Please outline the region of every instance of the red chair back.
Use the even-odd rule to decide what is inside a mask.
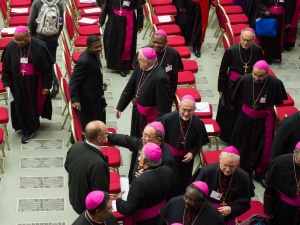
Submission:
[[[70,97],[69,88],[68,84],[65,78],[63,76],[61,79],[62,91],[62,93],[65,98],[66,102],[70,102],[71,101]]]
[[[216,13],[220,28],[225,31],[225,27],[228,22],[230,24],[229,20],[224,9],[221,5],[216,5]]]
[[[222,41],[224,50],[225,50],[231,46],[228,36],[225,32],[222,36]]]
[[[72,19],[70,13],[66,10],[64,14],[65,16],[65,18],[64,18],[66,30],[68,34],[70,40],[72,40],[74,38],[75,34],[75,30]]]
[[[3,18],[4,21],[6,21],[8,17],[7,10],[7,6],[5,0],[0,0],[0,6]]]
[[[82,130],[81,126],[80,121],[71,120],[71,124],[73,137],[75,142],[82,141],[83,141],[82,134]]]

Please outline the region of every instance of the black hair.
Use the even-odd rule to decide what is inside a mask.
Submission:
[[[110,196],[107,192],[103,192],[104,194],[104,198],[102,202],[95,208],[94,209],[86,210],[90,213],[88,214],[95,215],[97,210],[102,211],[107,207],[107,202],[109,201],[110,197]]]
[[[96,35],[92,35],[88,36],[88,37],[86,41],[87,47],[91,47],[91,45],[95,42],[97,42],[101,39]]]

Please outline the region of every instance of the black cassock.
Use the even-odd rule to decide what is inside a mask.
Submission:
[[[142,4],[145,4],[144,0],[136,0],[130,1],[130,6],[121,6],[124,1],[114,0],[105,0],[100,15],[99,19],[99,23],[103,25],[108,14],[108,18],[103,37],[104,49],[105,53],[105,57],[107,61],[107,68],[120,71],[128,71],[132,69],[132,61],[136,53],[137,29],[143,28],[143,11]],[[133,29],[129,29],[132,33],[130,53],[130,59],[122,59],[123,51],[124,53],[126,35],[127,20],[126,16],[119,16],[113,12],[114,9],[121,12],[121,9],[132,10],[134,11],[132,15],[133,25]],[[136,9],[137,18],[135,14]]]
[[[189,212],[185,208],[185,204],[183,200],[183,196],[178,196],[173,198],[169,201],[160,209],[160,213],[161,217],[158,225],[162,225],[167,224],[167,225],[175,223],[181,223],[184,225],[198,225],[202,224],[207,225],[225,225],[225,221],[219,212],[209,202],[205,202],[202,210],[199,215]]]
[[[183,65],[182,60],[177,50],[171,47],[166,45],[165,49],[164,50],[160,52],[156,52],[157,58],[157,62],[164,68],[168,75],[170,82],[171,92],[171,96],[173,96],[173,100],[175,98],[175,94],[177,89],[178,81],[178,72],[183,70]],[[137,60],[138,54],[136,54],[133,64],[134,68],[139,66],[139,64]],[[153,48],[153,45],[149,45],[151,46],[146,46]]]
[[[267,158],[262,158],[265,138],[266,118],[255,118],[248,116],[242,109],[240,112],[233,132],[231,141],[232,145],[238,149],[241,157],[240,163],[240,167],[249,173],[256,169],[261,159],[265,161],[270,161],[271,157],[271,151]],[[258,84],[253,84],[253,79],[252,74],[248,74],[241,77],[238,82],[234,91],[232,98],[251,108],[253,107],[253,103],[256,101],[255,107],[257,112],[268,109],[273,109],[274,105],[283,104],[283,100],[287,99],[286,91],[281,80],[269,75],[268,76],[265,82]],[[263,165],[265,170],[270,165]]]
[[[180,152],[186,151],[185,154],[189,152],[193,154],[193,159],[199,152],[203,145],[206,145],[209,141],[205,127],[203,122],[197,117],[194,114],[191,119],[187,121],[183,121],[180,116],[178,111],[173,112],[156,119],[162,123],[165,129],[165,142],[174,148],[178,149],[177,151],[180,155]],[[174,170],[175,178],[173,185],[172,197],[180,195],[184,193],[190,179],[191,179],[194,160],[187,163],[182,162],[184,156],[174,156],[175,160],[175,166]]]
[[[200,4],[195,2],[191,0],[175,0],[173,4],[175,4],[176,7],[178,12],[177,19],[181,30],[181,34],[185,39],[186,45],[190,44],[193,46],[201,46],[201,42],[200,41],[202,34],[202,24],[201,11]],[[179,10],[181,9],[186,9],[186,11],[184,12]]]
[[[73,225],[97,225],[100,223],[96,223],[89,219],[87,219],[88,215],[86,215],[86,211],[82,213],[72,224]],[[111,213],[111,216],[109,218],[105,219],[105,224],[108,225],[119,225],[118,221]]]
[[[254,43],[250,48],[246,50],[241,47],[240,44],[235,44],[227,49],[224,54],[222,60],[219,73],[218,84],[218,91],[223,93],[223,99],[219,101],[218,110],[216,118],[217,122],[221,129],[221,133],[220,138],[229,144],[232,133],[235,124],[241,107],[240,103],[231,99],[233,91],[237,82],[229,78],[229,69],[241,75],[247,74],[252,72],[253,66],[259,60],[263,59],[262,48]],[[248,68],[244,67],[246,62]]]
[[[272,146],[272,159],[274,159],[278,156],[289,153],[292,153],[295,148],[296,144],[300,141],[300,112],[296,112],[279,122],[278,129],[277,127],[276,133]]]
[[[214,164],[206,165],[198,170],[193,177],[196,177],[194,181],[202,181],[206,182],[209,188],[209,199],[212,203],[219,204],[224,202],[231,207],[232,212],[224,218],[226,222],[235,218],[247,211],[250,207],[250,201],[254,194],[254,186],[250,178],[248,173],[237,167],[232,175],[226,176],[220,171],[219,166],[219,162]],[[214,191],[222,194],[220,201],[215,199],[211,197],[211,193]],[[222,191],[220,188],[220,182],[221,180],[221,185]]]
[[[146,209],[155,206],[164,201],[170,192],[172,187],[173,177],[173,172],[171,168],[164,166],[156,168],[150,168],[145,170],[144,173],[135,179],[133,181],[130,187],[127,199],[127,201],[122,200],[121,198],[117,198],[116,203],[118,212],[124,215],[131,216],[138,210],[142,209]],[[153,218],[147,219],[135,224],[139,225],[152,225],[157,224],[159,217],[159,212],[158,215]]]
[[[52,115],[52,107],[50,94],[47,94],[44,101],[41,106],[42,110],[41,115],[38,111],[38,95],[41,95],[42,88],[50,89],[52,85],[53,76],[52,72],[53,60],[49,51],[45,43],[38,39],[31,37],[31,44],[25,47],[21,48],[13,41],[6,46],[1,57],[3,71],[2,72],[2,81],[5,87],[9,87],[15,100],[11,104],[11,114],[12,126],[16,131],[21,130],[26,133],[31,133],[37,130],[40,126],[39,117],[46,118],[50,120]],[[20,56],[28,58],[28,62],[33,64],[34,70],[34,74],[24,75],[21,72],[20,66],[24,66],[20,61]],[[39,87],[39,82],[41,82]]]
[[[300,167],[293,164],[293,154],[287,154],[278,157],[271,162],[270,168],[267,174],[266,181],[267,187],[264,194],[264,212],[268,215],[273,215],[273,217],[270,224],[275,225],[280,225],[284,224],[289,225],[296,225],[300,224],[300,198],[298,197],[297,206],[292,205],[285,202],[280,198],[281,193],[291,199],[293,199],[297,196],[299,196],[299,191],[297,195],[297,189],[296,178],[299,184],[300,172]]]
[[[103,85],[103,81],[102,66],[99,57],[93,54],[86,49],[79,59],[74,68],[72,76],[69,83],[70,95],[72,103],[80,102],[81,106],[81,111],[78,110],[80,120],[83,130],[90,121],[96,120],[100,120],[106,124],[106,115],[105,108],[107,104],[104,97]]]
[[[132,154],[135,158],[132,157],[129,173],[128,177],[129,177],[130,184],[135,177],[135,172],[139,171],[138,165],[139,159],[138,161],[139,156],[138,151],[139,151],[143,148],[143,144],[142,139],[126,135],[118,134],[108,134],[108,141],[113,144],[127,148],[131,151],[132,151]],[[163,144],[164,145],[160,146],[162,151],[162,160],[161,165],[170,167],[172,170],[174,167],[174,157],[171,151],[167,145]]]

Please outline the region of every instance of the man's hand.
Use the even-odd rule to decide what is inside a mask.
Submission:
[[[133,105],[135,106],[136,105],[136,101],[137,101],[136,97],[135,97],[131,100]]]
[[[100,29],[102,27],[102,23],[101,25],[98,21],[97,24]]]
[[[122,191],[118,194],[117,198],[122,198],[122,194],[126,193],[124,192],[126,191]]]
[[[183,158],[182,162],[186,163],[190,162],[193,158],[193,154],[189,152],[184,156],[184,160]]]
[[[115,114],[117,119],[119,119],[121,116],[121,111],[117,110],[116,109]]]
[[[47,95],[48,94],[50,90],[46,88],[43,88],[42,90],[42,94],[45,95]]]
[[[231,207],[229,206],[221,206],[223,207],[219,207],[218,210],[221,214],[223,217],[228,216],[231,212]]]
[[[137,31],[138,34],[142,32],[141,31],[144,29],[142,28],[138,28]]]
[[[270,16],[270,12],[268,11],[266,11],[265,14],[266,16]]]
[[[10,87],[5,87],[6,92],[8,92],[8,88]]]
[[[290,24],[286,24],[285,27],[288,28],[290,27]]]
[[[80,111],[81,111],[81,106],[80,102],[74,102],[76,103],[72,103],[71,106],[76,109]]]
[[[144,170],[142,169],[138,170],[140,171],[135,172],[135,177],[138,177],[143,174]]]
[[[222,99],[223,95],[223,92],[219,92],[219,99]]]

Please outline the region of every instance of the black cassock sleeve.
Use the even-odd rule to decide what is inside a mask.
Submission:
[[[140,149],[139,148],[141,140],[141,139],[131,136],[120,134],[108,134],[108,139],[109,143],[113,143],[112,144],[127,148],[131,151],[136,151],[137,153]]]

